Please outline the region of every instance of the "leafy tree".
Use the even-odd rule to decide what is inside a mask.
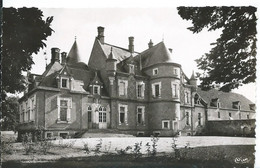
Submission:
[[[44,41],[46,41],[47,37],[51,35],[53,31],[50,26],[53,19],[53,17],[49,17],[45,20],[43,20],[43,15],[42,11],[37,8],[3,8],[2,11],[3,15],[2,22],[2,29],[3,33],[2,38],[2,61],[1,65],[2,73],[2,99],[4,99],[7,93],[13,93],[22,91],[25,89],[26,79],[22,76],[22,71],[27,71],[31,69],[31,65],[34,64],[32,56],[33,53],[37,54],[41,48],[47,47]]]
[[[17,124],[19,121],[19,114],[18,105],[19,105],[18,101],[18,97],[10,96],[12,97],[7,97],[5,101],[4,99],[1,103],[2,107],[1,127],[1,130],[15,130],[15,128]]]
[[[216,84],[221,84],[220,90],[225,91],[229,91],[234,88],[238,88],[240,85],[255,82],[256,76],[256,19],[256,8],[250,6],[248,7],[178,7],[178,13],[183,19],[192,21],[193,26],[188,28],[190,30],[194,33],[199,33],[205,28],[209,31],[213,31],[217,29],[223,30],[220,36],[216,41],[217,42],[210,44],[214,47],[210,51],[196,60],[198,68],[203,72],[198,74],[201,84],[202,89],[206,90],[212,88]]]

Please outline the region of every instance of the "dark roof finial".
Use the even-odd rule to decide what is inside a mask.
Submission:
[[[76,35],[75,38],[75,42],[77,38],[77,37]]]
[[[193,80],[191,79],[196,79],[194,73],[194,69],[192,72],[192,75],[190,79]]]

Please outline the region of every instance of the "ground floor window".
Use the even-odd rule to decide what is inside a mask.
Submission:
[[[68,133],[67,132],[65,133],[59,133],[59,136],[63,138],[64,139],[68,138]]]
[[[189,117],[190,118],[189,112],[186,112],[186,125],[190,125]]]
[[[119,107],[119,124],[125,123],[126,125],[127,123],[127,105],[124,105],[120,104]]]
[[[137,109],[137,124],[139,125],[143,124],[144,125],[145,124],[145,120],[144,115],[145,107],[143,106],[138,106]]]
[[[168,120],[163,120],[162,123],[162,129],[169,129],[170,127],[170,121]]]
[[[106,122],[106,112],[99,112],[99,122]]]
[[[47,139],[52,137],[53,135],[53,133],[51,132],[46,132],[45,136]]]
[[[201,126],[202,125],[201,122],[201,113],[198,113],[198,125]]]
[[[218,112],[218,118],[220,118],[220,112]]]

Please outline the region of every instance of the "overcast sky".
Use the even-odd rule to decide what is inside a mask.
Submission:
[[[46,52],[47,62],[49,64],[51,57],[51,47],[59,47],[62,51],[69,52],[70,49],[76,37],[79,48],[81,60],[87,64],[94,40],[97,35],[97,27],[101,26],[105,27],[105,42],[111,44],[125,48],[128,48],[128,37],[133,35],[135,39],[134,42],[136,52],[141,52],[147,49],[149,40],[151,39],[155,45],[163,40],[168,48],[172,48],[173,50],[172,56],[176,63],[180,63],[187,76],[190,77],[193,70],[197,72],[196,64],[194,60],[210,50],[210,43],[214,42],[219,35],[220,31],[210,32],[204,31],[198,34],[194,34],[186,28],[192,25],[190,21],[182,20],[178,14],[176,8],[178,5],[163,6],[161,2],[159,6],[148,7],[152,4],[147,1],[142,1],[142,8],[138,8],[128,1],[127,0],[128,6],[120,5],[116,7],[108,3],[92,3],[89,5],[80,5],[76,3],[65,3],[60,4],[61,1],[52,1],[42,4],[39,2],[39,8],[42,10],[45,17],[50,16],[55,16],[51,26],[54,31],[53,35],[47,38],[47,47],[33,57],[35,64],[32,69],[32,73],[42,74],[45,69],[45,57],[43,53]],[[251,84],[234,91],[244,95],[254,102],[255,100],[255,84]],[[24,3],[18,4],[22,1],[18,1],[11,6],[23,6]],[[4,3],[7,6],[16,0],[10,0]],[[71,7],[75,7],[75,4],[77,4],[77,8],[68,8]],[[64,4],[66,8],[61,8]]]

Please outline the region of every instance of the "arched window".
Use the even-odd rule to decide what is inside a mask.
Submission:
[[[103,107],[103,111],[106,111],[106,109],[107,108]]]
[[[102,108],[102,106],[100,106],[99,109],[99,111],[103,111]]]
[[[92,111],[92,110],[91,106],[88,106],[87,110],[88,108],[88,111]]]

